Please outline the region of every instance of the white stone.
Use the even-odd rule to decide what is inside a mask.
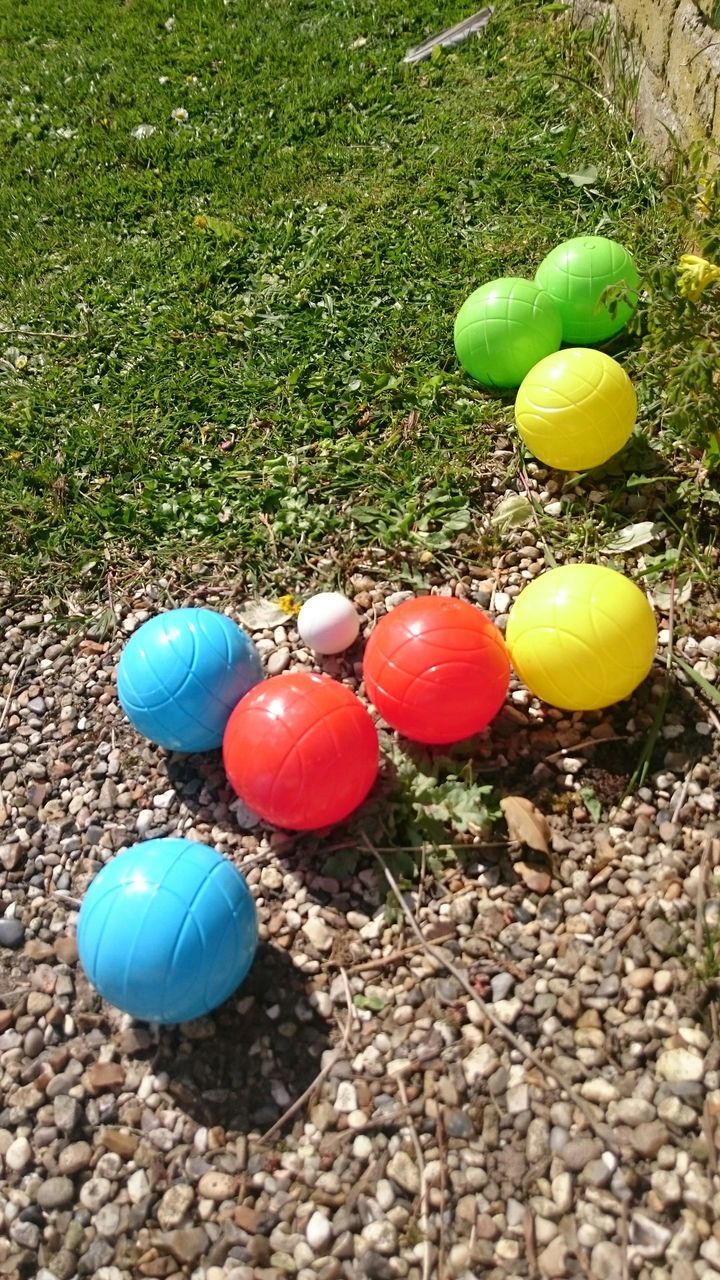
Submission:
[[[5,1163],[8,1169],[18,1172],[23,1172],[32,1161],[32,1150],[29,1141],[24,1137],[17,1137],[10,1145],[5,1154]]]
[[[573,1184],[572,1175],[568,1172],[564,1171],[552,1179],[551,1188],[552,1201],[560,1214],[564,1214],[569,1212],[572,1206],[573,1194]]]
[[[311,1216],[307,1224],[305,1233],[307,1241],[315,1254],[322,1254],[332,1238],[332,1226],[328,1218],[317,1210]]]
[[[349,1129],[361,1130],[368,1124],[368,1115],[361,1109],[356,1109],[347,1114],[347,1120]]]
[[[493,1011],[501,1022],[507,1026],[513,1026],[522,1011],[523,1003],[521,999],[516,997],[505,999],[500,999],[495,1001],[492,1006]]]
[[[680,1202],[682,1196],[682,1186],[678,1175],[673,1171],[668,1171],[656,1168],[651,1175],[651,1184],[653,1190],[665,1207]]]
[[[508,1089],[506,1093],[506,1108],[508,1113],[512,1115],[518,1115],[528,1110],[530,1105],[529,1087],[525,1084],[521,1084]]]
[[[165,811],[169,809],[176,798],[177,794],[174,788],[171,788],[166,791],[155,796],[153,800],[153,807],[158,810]]]
[[[395,1226],[387,1218],[379,1221],[369,1223],[362,1231],[362,1237],[367,1244],[369,1248],[384,1256],[389,1257],[394,1255],[397,1249],[398,1240]]]
[[[359,1134],[354,1140],[352,1146],[353,1155],[358,1159],[363,1160],[367,1160],[372,1153],[372,1141],[367,1135]]]
[[[348,1114],[358,1109],[357,1095],[355,1087],[350,1081],[342,1080],[338,1086],[337,1095],[334,1103],[335,1111]]]
[[[683,1082],[698,1082],[702,1080],[704,1075],[704,1066],[703,1059],[689,1050],[683,1049],[669,1049],[660,1054],[657,1060],[657,1074],[668,1082],[678,1083]]]
[[[600,1104],[604,1104],[614,1101],[618,1098],[618,1091],[616,1087],[608,1081],[599,1076],[583,1083],[580,1087],[579,1091],[583,1097],[592,1102]]]
[[[383,1178],[378,1183],[375,1189],[375,1197],[381,1210],[386,1213],[391,1209],[395,1202],[396,1198],[395,1192],[390,1181]]]
[[[462,1065],[467,1084],[472,1087],[489,1078],[497,1069],[499,1065],[499,1060],[495,1051],[490,1044],[484,1043],[475,1048],[464,1060]]]
[[[133,1204],[139,1203],[150,1191],[150,1186],[146,1171],[141,1168],[134,1171],[128,1179],[126,1186],[129,1198]]]
[[[399,1150],[390,1159],[387,1166],[387,1174],[402,1189],[413,1195],[420,1190],[420,1179],[417,1167],[407,1152]]]
[[[333,940],[333,934],[321,916],[315,915],[308,918],[301,928],[313,947],[322,952],[327,952],[332,948]]]

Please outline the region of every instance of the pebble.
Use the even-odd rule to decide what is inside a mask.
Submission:
[[[164,1194],[156,1210],[157,1219],[163,1229],[168,1231],[179,1226],[185,1218],[194,1200],[194,1193],[193,1188],[181,1183],[168,1189]]]
[[[362,1229],[362,1238],[369,1247],[381,1255],[389,1257],[394,1255],[398,1246],[398,1239],[396,1227],[387,1219],[370,1223]]]
[[[25,929],[23,925],[19,920],[12,918],[2,918],[0,921],[0,947],[14,950],[19,948],[23,943],[25,935]]]
[[[313,946],[319,951],[326,952],[332,948],[333,941],[333,937],[332,933],[323,919],[319,916],[311,916],[303,926],[303,932]]]
[[[702,1080],[705,1072],[702,1058],[688,1050],[679,1048],[662,1051],[657,1060],[657,1074],[667,1081],[676,1083]]]
[[[399,1150],[390,1159],[387,1166],[387,1174],[401,1189],[413,1195],[419,1191],[420,1185],[420,1178],[417,1166],[406,1151]]]
[[[14,1172],[23,1172],[32,1162],[33,1157],[31,1145],[26,1137],[17,1137],[9,1146],[5,1152],[4,1158],[6,1167]]]
[[[308,1221],[305,1234],[308,1244],[315,1255],[323,1255],[332,1238],[333,1233],[331,1224],[327,1217],[316,1210]]]
[[[56,1209],[64,1207],[74,1201],[74,1188],[72,1180],[65,1176],[54,1176],[41,1183],[36,1194],[37,1204],[44,1209]]]
[[[472,1051],[465,1059],[463,1063],[463,1070],[467,1084],[471,1087],[476,1086],[493,1075],[499,1065],[499,1060],[495,1051],[490,1044],[482,1044]]]

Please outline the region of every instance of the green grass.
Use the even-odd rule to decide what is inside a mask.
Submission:
[[[412,69],[400,65],[407,47],[466,14],[462,3],[388,0],[179,0],[174,8],[151,0],[99,5],[93,0],[27,0],[0,15],[0,215],[1,327],[72,334],[67,340],[6,333],[0,345],[0,432],[3,568],[17,582],[40,586],[92,580],[107,564],[121,570],[148,557],[160,568],[186,555],[228,556],[253,579],[281,570],[290,588],[314,572],[318,559],[334,549],[340,567],[378,545],[424,560],[448,551],[464,531],[471,539],[488,506],[486,454],[512,415],[508,404],[484,395],[457,372],[452,345],[452,316],[470,288],[498,274],[529,274],[555,242],[581,231],[616,236],[636,251],[641,268],[665,254],[671,237],[656,198],[657,176],[617,114],[610,115],[598,99],[587,35],[573,30],[559,5],[503,3],[482,37]],[[595,183],[578,188],[565,176],[592,164],[600,171]],[[149,139],[131,136],[141,123],[155,126]],[[170,118],[174,108],[187,109],[187,123]]]

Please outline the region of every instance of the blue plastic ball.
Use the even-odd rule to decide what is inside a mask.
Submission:
[[[83,900],[78,921],[78,955],[88,977],[100,994],[110,1003],[137,1018],[166,1024],[187,1021],[202,1016],[225,1001],[243,980],[255,955],[258,933],[254,901],[244,879],[231,862],[209,847],[187,839],[156,839],[135,846],[108,861],[92,882]]]
[[[253,642],[230,618],[211,610],[196,608],[182,608],[158,615],[148,620],[132,635],[121,655],[117,675],[118,698],[124,711],[136,729],[151,741],[171,751],[190,753],[211,750],[221,745],[226,723],[233,709],[248,690],[262,679],[261,661]]]

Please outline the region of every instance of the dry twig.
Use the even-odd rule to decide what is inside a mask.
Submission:
[[[398,963],[421,950],[420,944],[411,944],[407,947],[392,952],[386,956],[362,962],[350,967],[345,971],[349,975],[381,969]],[[456,937],[455,932],[448,932],[433,941],[442,942]],[[335,967],[341,967],[333,965],[333,961],[329,963]]]
[[[419,1228],[424,1234],[423,1267],[422,1280],[430,1280],[431,1258],[431,1244],[428,1233],[428,1191],[424,1155],[412,1114],[409,1113],[409,1128],[418,1166],[420,1185]],[[403,1106],[409,1109],[409,1103],[404,1079],[402,1074],[398,1074],[397,1080],[398,1088]]]
[[[24,668],[27,656],[23,655],[19,663],[12,676],[7,694],[5,696],[2,712],[0,715],[0,729],[2,729],[10,709],[10,705],[15,686]]]

